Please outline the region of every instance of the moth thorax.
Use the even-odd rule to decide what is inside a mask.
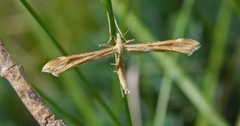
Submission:
[[[120,33],[115,34],[117,35],[116,38],[115,42],[116,40],[116,51],[118,54],[122,54],[125,50],[125,46],[124,39],[123,41]]]

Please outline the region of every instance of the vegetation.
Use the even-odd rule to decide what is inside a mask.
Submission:
[[[128,82],[131,93],[126,97],[122,97],[117,74],[113,73],[115,66],[109,65],[114,62],[113,56],[102,60],[87,63],[68,71],[57,77],[41,72],[43,65],[50,60],[59,56],[89,52],[104,48],[97,45],[107,43],[110,37],[107,16],[106,12],[111,12],[111,0],[77,1],[72,0],[68,1],[53,0],[49,1],[44,0],[38,1],[14,0],[16,1],[2,0],[0,6],[0,37],[17,63],[22,65],[27,78],[56,115],[69,125],[88,125],[92,126],[113,125],[161,126],[190,125],[202,126],[211,125],[240,125],[240,84],[239,76],[240,72],[240,50],[239,26],[240,4],[237,0],[210,1],[206,0],[172,0],[168,1],[150,0],[136,0],[132,1],[124,0],[116,0],[112,1],[113,14],[110,14],[110,18],[116,17],[119,27],[124,34],[129,29],[125,36],[126,39],[135,39],[134,43],[143,43],[178,38],[188,38],[195,39],[203,46],[189,57],[172,53],[149,53],[133,54],[127,53],[126,66]],[[8,126],[21,125],[38,125],[5,79],[0,78],[0,125]],[[115,26],[110,26],[112,32]]]

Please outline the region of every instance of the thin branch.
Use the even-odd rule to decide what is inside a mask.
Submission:
[[[22,67],[16,64],[11,57],[7,50],[3,44],[0,39],[0,76],[6,78],[17,93],[20,98],[24,104],[28,109],[41,126],[65,126],[64,122],[63,121],[56,118],[56,117],[40,97],[30,85],[30,84],[26,79],[23,73],[23,71]]]

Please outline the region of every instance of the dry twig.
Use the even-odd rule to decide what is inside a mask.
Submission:
[[[26,79],[23,73],[22,67],[18,65],[15,64],[7,50],[4,46],[0,39],[0,76],[6,78],[17,93],[20,98],[24,104],[28,109],[41,126],[65,126],[64,122],[63,121],[56,118],[56,117],[47,106],[40,97],[30,85],[28,81]]]

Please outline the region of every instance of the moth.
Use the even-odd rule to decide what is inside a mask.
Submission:
[[[77,66],[87,62],[101,59],[109,56],[115,54],[116,58],[116,64],[115,62],[116,69],[122,89],[126,95],[127,94],[131,92],[128,90],[125,73],[124,58],[124,53],[127,52],[165,52],[165,51],[181,53],[189,56],[196,50],[201,46],[200,43],[192,39],[182,38],[163,41],[159,41],[150,43],[136,44],[128,44],[133,41],[135,40],[126,40],[121,33],[117,33],[113,41],[116,44],[113,46],[109,45],[110,47],[100,50],[87,53],[59,57],[55,59],[50,60],[48,63],[46,63],[42,69],[42,72],[46,72],[58,77],[60,74],[75,66]]]

